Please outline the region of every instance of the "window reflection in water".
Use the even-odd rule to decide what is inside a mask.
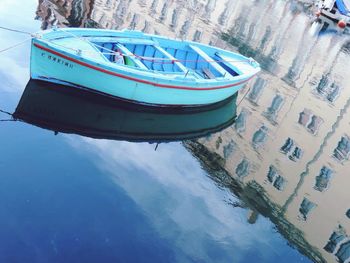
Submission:
[[[219,6],[212,1],[167,2],[163,0],[145,1],[118,1],[114,6],[112,1],[101,0],[90,6],[80,5],[81,15],[73,15],[81,26],[90,25],[105,28],[133,28],[151,33],[155,32],[168,36],[198,40],[225,48],[231,48],[245,55],[254,57],[265,69],[249,86],[248,92],[238,109],[239,115],[232,129],[198,141],[213,152],[226,160],[223,168],[233,177],[244,178],[245,185],[256,185],[260,195],[267,191],[266,199],[275,206],[270,207],[273,212],[276,206],[283,206],[282,218],[306,235],[293,238],[292,230],[285,235],[297,247],[315,261],[344,262],[349,259],[348,244],[350,229],[349,197],[342,195],[349,187],[347,176],[349,165],[346,161],[350,154],[350,140],[347,133],[350,128],[349,92],[346,88],[350,82],[350,77],[346,70],[350,67],[348,42],[338,35],[327,35],[315,39],[308,36],[308,7],[298,1],[257,1],[228,1]],[[51,16],[43,3],[37,16],[43,17],[43,28],[49,27],[53,24],[64,25],[71,13],[70,7],[64,6],[58,10],[51,10]],[[206,19],[210,19],[208,26],[200,27]],[[340,208],[342,216],[329,217],[332,213],[337,215]],[[333,211],[329,204],[337,204],[337,209]],[[259,13],[255,8],[259,4]],[[275,222],[279,222],[280,218],[275,218]]]

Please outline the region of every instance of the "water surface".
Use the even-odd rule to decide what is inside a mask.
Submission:
[[[138,29],[146,32],[199,41],[234,50],[253,57],[263,65],[264,71],[241,92],[237,100],[237,121],[221,132],[212,129],[201,134],[202,138],[192,142],[181,142],[181,138],[167,139],[168,143],[144,138],[135,142],[129,138],[95,136],[75,130],[29,122],[0,121],[0,258],[1,262],[276,262],[345,261],[349,259],[347,246],[350,220],[346,215],[349,204],[347,171],[349,151],[347,112],[349,97],[347,89],[349,63],[347,38],[338,34],[323,34],[317,37],[309,34],[309,8],[295,1],[186,1],[58,1],[32,1],[20,2],[2,0],[0,4],[0,25],[32,32],[54,26],[67,26]],[[11,113],[15,111],[29,81],[29,64],[30,43],[0,54],[0,109]],[[25,40],[27,36],[0,30],[0,49]],[[60,120],[74,120],[76,115],[61,111]],[[329,242],[333,232],[340,236],[333,249]],[[57,103],[54,111],[43,112],[55,117],[59,108]],[[63,100],[62,107],[67,110],[72,105]],[[0,119],[9,120],[11,116],[1,113]],[[323,167],[329,168],[332,172],[330,178]],[[100,126],[89,120],[89,124]]]

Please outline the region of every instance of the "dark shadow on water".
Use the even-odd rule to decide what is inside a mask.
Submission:
[[[72,133],[94,138],[132,141],[141,142],[161,142],[178,141],[203,137],[215,132],[220,131],[233,124],[236,118],[236,95],[218,104],[206,107],[186,109],[171,109],[142,106],[99,95],[86,91],[66,86],[35,80],[30,80],[27,85],[14,114],[13,118],[39,127],[57,132]]]

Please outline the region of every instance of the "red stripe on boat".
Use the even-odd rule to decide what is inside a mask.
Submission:
[[[228,88],[240,85],[248,81],[252,78],[254,77],[254,75],[242,81],[232,84],[221,86],[202,88],[198,88],[182,86],[178,86],[163,84],[161,84],[140,79],[135,78],[120,74],[86,63],[73,58],[67,56],[58,52],[40,45],[34,42],[34,46],[38,48],[46,51],[61,57],[68,60],[89,68],[102,72],[107,74],[112,75],[126,79],[151,85],[163,88],[169,88],[187,90],[212,90]]]

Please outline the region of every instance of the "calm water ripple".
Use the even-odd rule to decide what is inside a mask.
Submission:
[[[315,33],[311,27],[312,1],[194,0],[187,1],[143,0],[119,1],[99,0],[39,0],[19,1],[1,0],[0,5],[0,25],[31,32],[58,26],[109,28],[118,29],[127,28],[201,42],[238,51],[259,61],[265,70],[234,98],[219,107],[185,114],[170,112],[149,112],[145,109],[113,104],[109,99],[63,90],[59,87],[29,80],[30,43],[0,54],[0,109],[14,114],[15,122],[5,112],[0,114],[0,149],[0,262],[312,262],[350,262],[350,181],[348,176],[350,149],[350,110],[349,37],[331,28],[327,32]],[[23,41],[26,36],[0,30],[0,50]]]

